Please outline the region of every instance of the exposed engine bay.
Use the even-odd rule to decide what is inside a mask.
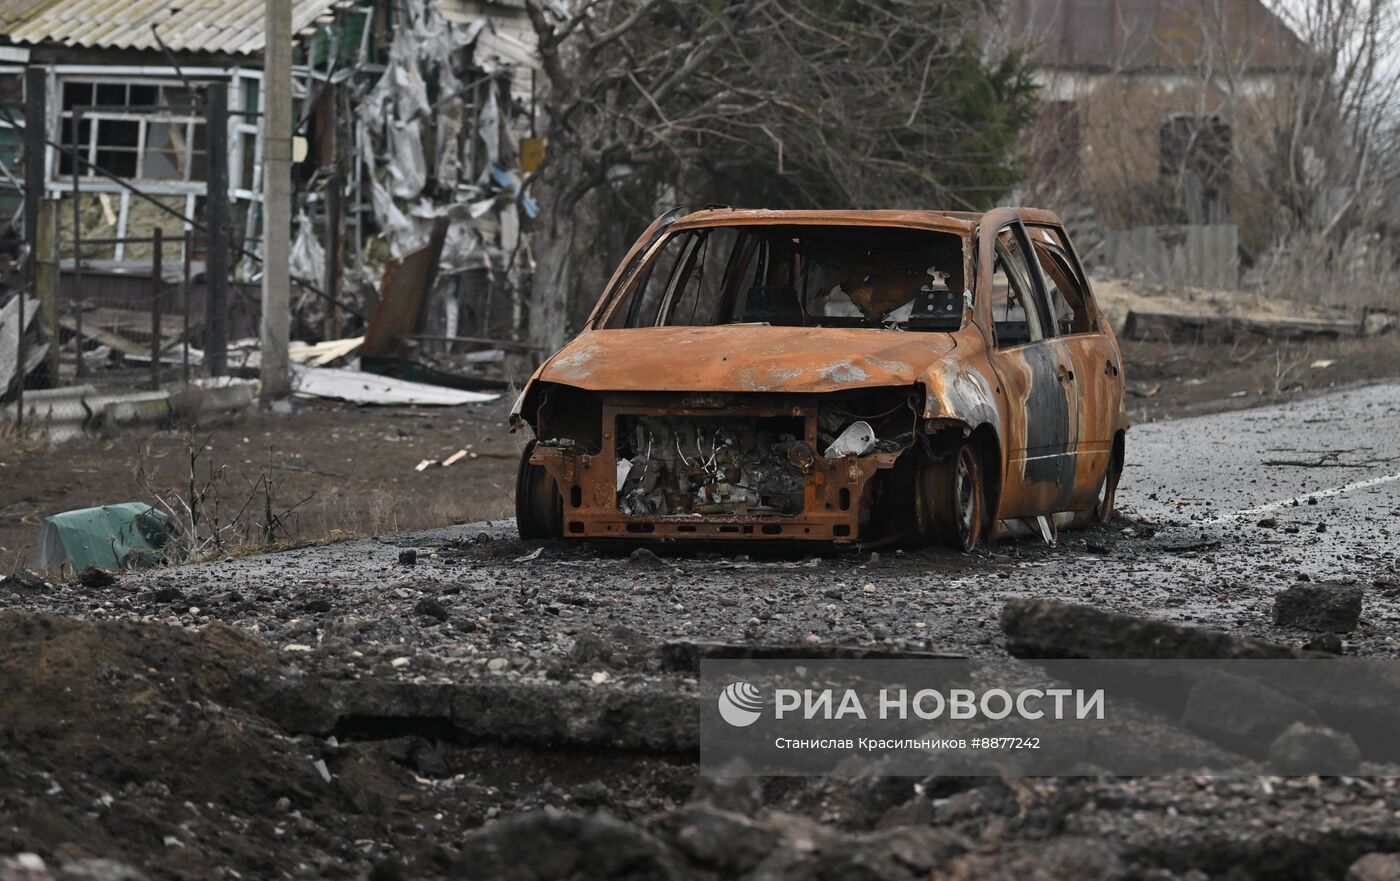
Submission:
[[[758,418],[620,416],[617,423],[617,509],[627,515],[728,515],[799,514],[803,509],[804,480],[816,453],[802,440],[803,422],[800,418]]]
[[[695,392],[599,394],[562,386],[545,386],[530,417],[538,440],[528,448],[517,486],[528,531],[539,534],[600,538],[643,536],[684,540],[752,537],[850,541],[872,534],[896,535],[913,523],[911,447],[930,445],[920,426],[923,409],[922,390],[916,387],[854,389],[817,396]]]

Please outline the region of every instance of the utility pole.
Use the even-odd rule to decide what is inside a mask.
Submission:
[[[286,398],[290,390],[288,355],[290,315],[290,249],[292,132],[291,57],[291,0],[267,0],[264,57],[264,76],[263,269],[261,337],[261,399],[266,403]]]
[[[204,336],[205,364],[211,376],[223,376],[227,371],[228,276],[228,233],[229,229],[227,132],[228,114],[228,86],[226,82],[213,82],[208,85],[206,96],[206,115],[209,170],[206,201],[206,312]]]

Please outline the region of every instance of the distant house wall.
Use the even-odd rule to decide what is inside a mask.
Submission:
[[[1219,86],[1181,75],[1120,75],[1041,71],[1047,112],[1059,118],[1043,124],[1035,153],[1063,157],[1052,163],[1036,162],[1037,174],[1046,174],[1051,165],[1077,164],[1064,172],[1076,182],[1074,200],[1092,203],[1100,225],[1113,230],[1164,224],[1235,224],[1241,227],[1241,244],[1247,251],[1264,245],[1272,234],[1273,220],[1261,206],[1258,189],[1264,170],[1259,146],[1272,144],[1286,121],[1291,79],[1282,74],[1248,76],[1230,93]]]

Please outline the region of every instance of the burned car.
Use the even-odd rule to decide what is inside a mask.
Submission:
[[[984,213],[917,211],[776,211],[723,208],[663,215],[636,242],[606,287],[580,335],[538,368],[514,407],[512,423],[534,431],[519,468],[515,508],[521,537],[644,540],[760,539],[969,548],[1001,534],[1027,530],[1051,541],[1057,527],[1109,518],[1124,459],[1124,381],[1121,353],[1059,218],[1046,210],[1000,208]]]

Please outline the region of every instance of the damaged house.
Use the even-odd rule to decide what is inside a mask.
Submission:
[[[1003,18],[1003,39],[1029,51],[1041,92],[1041,114],[1032,134],[1028,202],[1081,206],[1071,217],[1091,259],[1112,274],[1230,289],[1240,284],[1240,253],[1257,254],[1268,246],[1270,204],[1258,198],[1258,179],[1250,173],[1251,145],[1273,143],[1275,130],[1284,125],[1289,93],[1300,79],[1310,75],[1308,49],[1289,26],[1259,0],[1008,0]]]
[[[522,318],[519,292],[532,264],[525,230],[537,209],[523,192],[520,142],[530,134],[533,44],[522,4],[513,0],[293,0],[294,195],[292,274],[322,292],[293,288],[293,338],[310,341],[360,335],[387,278],[386,295],[411,296],[416,312],[381,344],[382,353],[428,359],[453,352],[456,338],[511,340]],[[81,373],[70,331],[81,322],[88,356],[99,343],[152,331],[148,309],[156,233],[163,237],[159,266],[172,307],[183,271],[193,274],[190,335],[199,342],[209,246],[200,230],[210,219],[210,187],[227,181],[226,230],[229,340],[257,334],[260,287],[264,6],[261,0],[154,6],[110,3],[106,0],[17,0],[0,8],[0,248],[18,255],[25,215],[22,201],[26,84],[41,70],[44,93],[39,291],[48,335],[65,341],[65,358]],[[392,271],[423,248],[427,271]],[[225,111],[218,113],[211,84],[222,85]]]

